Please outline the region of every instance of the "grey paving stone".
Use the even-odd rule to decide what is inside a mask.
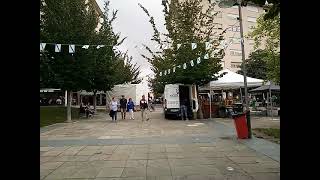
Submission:
[[[127,160],[126,163],[125,167],[146,167],[147,165],[147,160]]]
[[[171,176],[171,170],[169,166],[155,167],[151,166],[147,166],[147,176]]]
[[[263,174],[263,172],[270,173],[276,173],[280,172],[280,167],[278,165],[270,164],[264,164],[261,163],[257,164],[239,164],[239,165],[242,169],[248,173],[258,173],[262,172]]]
[[[134,153],[130,154],[130,155],[128,159],[131,160],[135,159],[138,160],[147,160],[148,158],[148,154],[146,153]]]
[[[80,155],[85,156],[91,156],[99,152],[97,151],[99,150],[83,150],[79,151],[76,155],[82,156]]]
[[[121,176],[122,177],[141,177],[146,176],[146,168],[142,166],[138,167],[125,167],[123,172]]]
[[[148,154],[148,159],[168,159],[168,157],[166,153],[160,153],[162,152],[156,153],[153,152]]]
[[[63,164],[63,162],[45,162],[41,164],[40,169],[44,169],[42,170],[49,169],[55,169],[59,167],[59,166]]]
[[[147,180],[173,180],[173,177],[171,176],[147,176]]]
[[[60,150],[49,150],[51,151],[47,151],[40,155],[41,156],[58,156],[59,155],[64,151]]]
[[[78,169],[77,170],[75,173],[71,175],[71,178],[95,178],[98,174],[100,172],[101,168],[99,168],[92,166],[88,166]]]
[[[121,168],[117,167],[119,168],[111,167],[105,167],[103,168],[102,168],[96,177],[98,178],[103,177],[121,177],[122,171],[123,173],[124,168]]]
[[[253,180],[280,180],[280,174],[278,173],[253,173],[249,174],[255,179]]]
[[[124,160],[118,160],[116,161],[110,160],[106,161],[102,161],[103,165],[101,166],[106,167],[125,167],[126,165],[126,161]]]
[[[55,147],[40,147],[40,151],[48,151],[54,148]]]
[[[75,161],[84,162],[88,161],[91,156],[81,156],[83,155],[79,156],[78,155],[74,156],[58,156],[53,159],[49,160],[51,161],[64,162],[73,162]]]

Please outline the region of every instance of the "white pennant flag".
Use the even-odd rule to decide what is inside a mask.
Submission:
[[[98,45],[97,48],[98,49],[105,46],[106,45]]]
[[[168,69],[168,74],[170,74],[171,70],[172,69]]]
[[[181,65],[179,65],[176,67],[181,68]]]
[[[193,59],[192,61],[191,59],[190,64],[193,68],[194,64]]]
[[[85,45],[81,47],[84,49],[88,49],[89,47],[89,45]]]
[[[167,74],[167,70],[165,70],[164,73],[165,76]]]
[[[204,59],[209,59],[209,57],[208,53],[204,55]]]
[[[159,75],[162,76],[162,72],[160,72]]]
[[[61,52],[61,44],[55,44],[55,52]]]
[[[197,59],[197,64],[201,63],[201,58],[199,56]]]
[[[195,43],[191,43],[192,47],[192,50],[197,48],[197,44]]]
[[[69,45],[69,53],[75,53],[75,45]]]
[[[205,46],[206,48],[205,49],[207,50],[211,48],[211,44],[209,42],[205,42]]]
[[[186,63],[183,64],[183,69],[186,69],[187,67]]]
[[[173,74],[175,72],[176,68],[177,67],[173,67]]]
[[[181,46],[181,44],[177,44],[177,48],[178,50]]]
[[[46,44],[47,43],[40,43],[40,51],[44,51]]]

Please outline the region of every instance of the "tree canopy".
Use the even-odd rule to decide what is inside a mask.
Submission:
[[[163,92],[164,86],[165,84],[178,83],[202,85],[216,79],[215,74],[222,69],[220,62],[224,55],[224,51],[218,47],[223,39],[222,32],[218,24],[214,20],[218,12],[214,11],[214,4],[210,4],[209,7],[204,10],[204,8],[201,4],[201,0],[180,1],[176,0],[163,0],[162,4],[164,8],[165,22],[165,26],[168,33],[162,34],[157,30],[154,19],[150,14],[147,9],[140,4],[139,5],[150,19],[149,21],[153,28],[154,33],[151,39],[160,46],[160,51],[152,51],[150,47],[145,46],[149,53],[149,56],[142,53],[142,57],[148,60],[152,67],[151,68],[155,75],[149,82],[154,92]],[[210,49],[206,50],[205,45],[205,41],[214,44]],[[160,72],[163,72],[170,69],[171,73],[169,74],[160,76]],[[197,43],[197,48],[192,50],[191,43]],[[210,59],[204,59],[204,55],[208,53]],[[197,65],[197,58],[201,57],[201,63]],[[187,69],[183,69],[182,66],[185,62],[187,65]],[[182,46],[178,49],[177,47],[178,43]],[[191,66],[191,60],[193,60],[194,66]],[[174,74],[173,72],[173,67],[176,67]],[[212,55],[215,49],[215,56]],[[166,46],[169,48],[164,48]]]

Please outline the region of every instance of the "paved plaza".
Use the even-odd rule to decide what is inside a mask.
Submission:
[[[103,113],[97,114],[94,118],[76,121],[72,123],[62,123],[49,126],[40,129],[40,179],[46,180],[55,179],[130,180],[226,180],[264,180],[280,179],[280,146],[262,139],[237,140],[234,127],[227,125],[233,121],[215,119],[211,120],[192,120],[188,121],[174,120],[165,120],[160,108],[151,113],[151,121],[141,123],[139,111],[135,114],[136,120],[120,120],[116,123],[112,123],[110,117]],[[122,116],[118,113],[118,118]]]

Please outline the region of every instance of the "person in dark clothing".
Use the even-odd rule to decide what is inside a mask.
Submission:
[[[129,101],[127,105],[127,109],[130,115],[131,115],[130,119],[134,120],[134,104],[131,97],[130,99],[129,97]]]
[[[122,119],[125,119],[126,117],[127,103],[127,98],[126,100],[123,94],[122,97],[120,100],[120,108]]]
[[[188,122],[188,112],[187,107],[188,109],[188,103],[187,99],[183,99],[185,100],[181,101],[180,112],[181,110],[181,116],[182,120],[184,120],[184,116],[185,118]]]
[[[147,113],[148,107],[147,100],[146,100],[144,95],[143,95],[141,100],[140,101],[140,105],[141,113],[142,121],[144,121],[144,117],[146,117],[147,122],[149,119]]]

